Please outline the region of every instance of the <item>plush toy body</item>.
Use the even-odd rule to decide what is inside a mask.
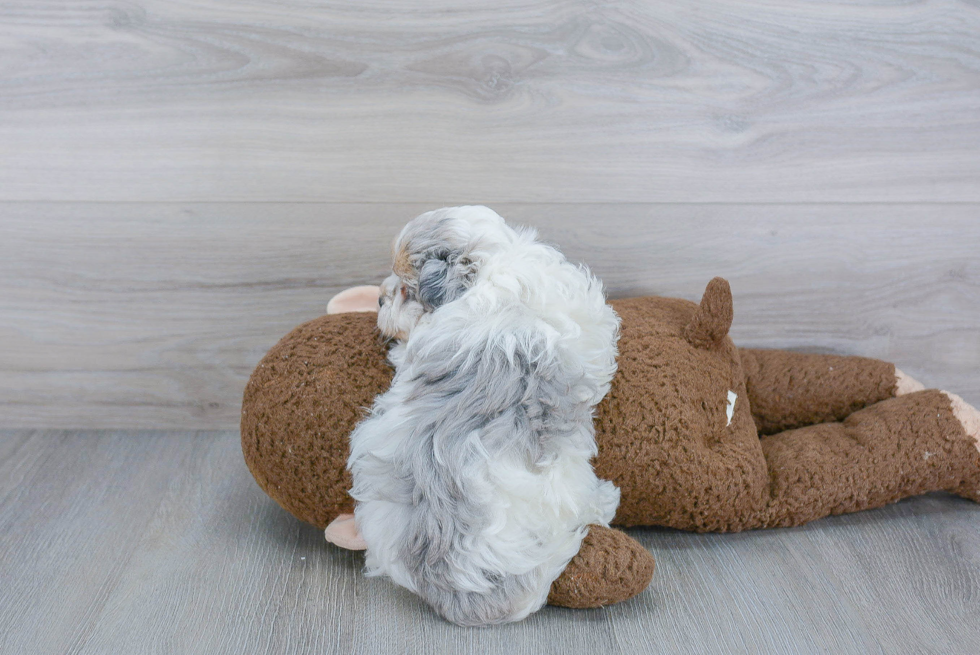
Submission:
[[[622,320],[617,376],[596,415],[596,473],[621,488],[621,502],[613,523],[626,526],[657,525],[696,531],[725,531],[796,525],[828,515],[868,509],[917,494],[943,489],[980,502],[980,413],[950,393],[918,389],[891,364],[873,359],[736,348],[727,334],[733,316],[728,282],[717,278],[710,283],[700,305],[683,300],[653,297],[611,301]],[[257,481],[275,500],[300,519],[322,527],[353,510],[346,470],[347,438],[375,396],[385,390],[392,377],[370,313],[345,313],[323,317],[297,327],[266,355],[248,383],[243,404],[242,441],[245,458]],[[572,607],[593,607],[628,598],[647,586],[654,566],[649,554],[622,532],[593,526],[580,551],[553,585],[549,602]]]
[[[873,359],[736,348],[726,335],[731,310],[709,307],[731,308],[726,284],[712,283],[700,308],[686,301],[662,298],[640,298],[613,303],[623,322],[618,372],[612,390],[597,414],[597,474],[621,487],[622,500],[614,523],[622,525],[660,525],[694,531],[734,531],[752,528],[798,525],[828,515],[864,510],[932,490],[946,490],[980,501],[980,453],[954,412],[954,398],[942,391],[924,390],[901,396],[895,365]],[[716,316],[711,339],[694,340],[686,326],[704,316]]]

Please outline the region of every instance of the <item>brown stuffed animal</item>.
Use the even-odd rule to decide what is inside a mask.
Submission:
[[[733,314],[729,283],[716,277],[708,286],[700,305],[680,299],[650,297],[611,301],[622,320],[617,376],[596,414],[597,474],[621,488],[621,502],[614,523],[625,526],[654,525],[697,531],[726,531],[798,525],[821,517],[877,507],[916,494],[945,489],[980,503],[980,412],[948,392],[924,389],[887,362],[864,358],[736,348],[728,336]],[[352,484],[345,468],[348,455],[347,437],[376,396],[387,389],[392,376],[372,313],[333,313],[297,327],[268,352],[251,377],[244,394],[241,433],[245,460],[260,486],[291,514],[318,527],[331,525],[338,543],[351,538],[353,502],[346,492]],[[623,532],[593,525],[580,551],[552,586],[549,603],[570,607],[595,607],[623,600],[645,589],[653,573],[653,557]],[[376,287],[359,287],[332,300],[328,312],[359,312],[376,306]]]

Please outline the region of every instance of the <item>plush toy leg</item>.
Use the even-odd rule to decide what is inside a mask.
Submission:
[[[746,388],[753,417],[760,435],[771,434],[789,429],[843,419],[858,410],[895,396],[899,379],[893,364],[869,358],[799,353],[777,350],[738,349],[746,377]],[[915,388],[918,383],[904,375],[906,382],[903,390]]]
[[[878,507],[912,495],[941,490],[950,491],[980,502],[980,413],[956,397],[938,390],[927,390],[889,399],[853,413],[841,422],[819,424],[762,438],[762,446],[769,473],[770,501],[757,527],[797,525],[820,517]]]

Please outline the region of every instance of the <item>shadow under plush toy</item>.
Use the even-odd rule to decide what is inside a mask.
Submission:
[[[888,363],[865,358],[737,348],[727,334],[734,314],[728,282],[717,277],[709,283],[700,305],[680,299],[649,297],[611,301],[622,320],[617,373],[610,391],[597,409],[595,472],[621,488],[621,501],[613,523],[624,526],[663,526],[699,532],[794,526],[822,517],[878,507],[918,493],[945,490],[980,503],[980,413],[953,394],[926,389]],[[297,327],[272,348],[254,371],[244,393],[241,433],[245,460],[260,486],[292,515],[326,530],[327,538],[343,546],[358,547],[347,470],[348,436],[376,396],[385,391],[393,376],[375,327],[378,287],[357,287],[334,298],[326,315]],[[593,525],[580,550],[551,587],[548,603],[575,608],[597,607],[628,599],[643,590],[651,580],[654,563],[648,552],[623,532]]]

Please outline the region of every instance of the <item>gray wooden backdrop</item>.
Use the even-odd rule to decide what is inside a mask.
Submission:
[[[69,3],[0,1],[0,412],[6,427],[235,428],[245,378],[264,351],[295,324],[321,314],[329,296],[349,285],[376,282],[386,271],[389,240],[404,221],[426,208],[465,203],[489,204],[516,222],[529,223],[601,274],[613,296],[653,293],[697,298],[708,278],[727,275],[736,293],[736,339],[743,344],[822,350],[889,358],[924,381],[980,402],[980,13],[977,2],[599,2],[542,0],[461,2],[159,1]]]

